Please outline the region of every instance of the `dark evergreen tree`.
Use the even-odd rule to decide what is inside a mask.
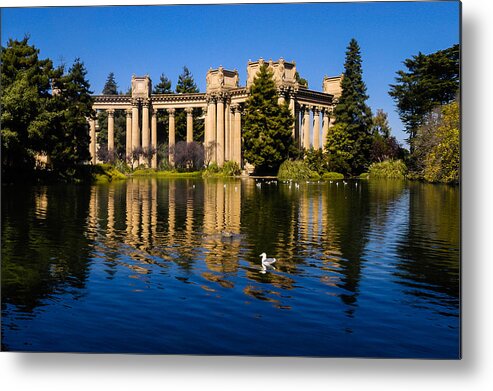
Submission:
[[[245,120],[243,128],[244,156],[245,160],[254,165],[256,174],[276,174],[282,162],[297,153],[292,136],[292,127],[294,123],[294,119],[286,102],[279,106],[277,91],[273,78],[273,74],[265,63],[260,69],[256,76],[250,89],[250,95],[245,104]]]
[[[117,84],[115,80],[114,72],[110,72],[108,76],[102,91],[103,96],[104,95],[118,95],[118,88]]]
[[[170,80],[164,74],[161,74],[159,83],[156,84],[153,89],[153,94],[168,94],[172,93],[172,89],[171,88],[172,84]]]
[[[396,80],[396,84],[390,85],[389,95],[394,99],[401,119],[409,136],[407,140],[410,144],[411,153],[414,148],[412,143],[419,127],[425,120],[426,116],[435,106],[450,103],[455,99],[459,89],[460,49],[458,43],[449,48],[427,55],[421,53],[403,61],[408,71],[398,70]]]
[[[89,145],[90,139],[87,118],[94,117],[92,93],[89,89],[90,85],[86,78],[87,72],[83,63],[77,58],[69,71],[55,82],[59,93],[54,95],[50,105],[52,110],[51,122],[46,132],[47,138],[46,143],[53,170],[63,177],[68,178],[73,177],[76,173],[77,167],[89,159]]]
[[[359,44],[353,38],[349,44],[346,53],[344,76],[341,83],[342,93],[334,110],[335,118],[335,124],[328,134],[327,147],[329,154],[329,159],[337,164],[344,173],[353,175],[361,173],[368,166],[370,159],[372,116],[371,110],[366,103],[367,97],[365,84],[362,78],[362,63]]]
[[[1,115],[1,144],[2,166],[2,179],[7,181],[28,173],[34,168],[35,154],[39,152],[43,145],[43,134],[39,128],[32,125],[44,112],[51,96],[51,81],[60,74],[60,70],[54,69],[50,59],[39,59],[39,50],[28,43],[30,37],[26,36],[22,41],[9,39],[6,47],[1,47],[1,55],[2,73],[1,77],[2,91],[0,95]]]
[[[188,68],[184,65],[182,74],[179,76],[176,88],[176,93],[184,94],[187,93],[198,93],[199,91],[192,74]],[[204,120],[199,118],[202,114],[202,110],[197,108],[193,110],[193,119],[194,117],[193,125],[194,141],[203,141],[204,133]],[[186,137],[186,114],[184,110],[178,110],[175,115],[176,131],[176,141],[184,141]]]

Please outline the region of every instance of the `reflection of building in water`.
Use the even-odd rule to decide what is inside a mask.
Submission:
[[[172,180],[159,182],[155,179],[143,178],[131,178],[121,185],[92,186],[89,204],[88,237],[102,244],[102,251],[109,250],[106,256],[116,262],[135,271],[135,266],[151,263],[175,261],[184,267],[190,267],[201,251],[205,248],[205,261],[208,268],[214,272],[236,271],[240,246],[241,181],[222,182],[217,181]],[[123,264],[121,253],[140,265]]]
[[[241,242],[240,238],[242,181],[238,180],[230,181],[226,183],[222,181],[209,180],[204,182],[204,240],[203,245],[207,251],[205,261],[209,269],[216,272],[232,272],[237,270],[238,264],[238,256]]]

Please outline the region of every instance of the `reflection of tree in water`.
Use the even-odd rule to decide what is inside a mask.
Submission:
[[[327,219],[331,221],[333,229],[337,231],[337,235],[333,235],[336,239],[336,245],[339,249],[341,255],[338,261],[340,279],[337,286],[343,289],[344,293],[339,294],[342,301],[347,305],[352,307],[356,305],[359,292],[359,283],[361,278],[362,266],[363,262],[362,255],[367,241],[369,220],[369,197],[368,184],[363,181],[358,181],[359,187],[355,187],[354,183],[350,182],[345,186],[341,184],[337,186],[333,184],[329,185],[328,193],[327,214]],[[348,315],[352,315],[354,309],[348,309]]]
[[[45,299],[56,293],[57,295],[67,292],[79,294],[81,288],[84,288],[88,274],[89,252],[88,240],[86,236],[88,209],[90,194],[85,187],[66,186],[32,187],[3,187],[2,193],[2,311],[7,304],[14,304],[20,311],[32,312]]]
[[[410,190],[409,215],[407,231],[399,245],[398,250],[401,258],[397,265],[399,282],[411,288],[409,293],[423,297],[428,295],[430,300],[438,300],[442,303],[457,308],[459,293],[459,270],[460,210],[459,191],[457,187],[445,185],[435,185],[412,183],[408,186]],[[438,296],[430,292],[445,294],[449,297]],[[424,293],[424,287],[429,290],[430,294]]]

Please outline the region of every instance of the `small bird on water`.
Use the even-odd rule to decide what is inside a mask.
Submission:
[[[268,267],[275,269],[275,267],[271,265],[276,262],[276,259],[274,258],[267,258],[267,256],[265,252],[259,255],[262,257],[261,264],[262,262],[262,269],[264,272],[267,268]]]

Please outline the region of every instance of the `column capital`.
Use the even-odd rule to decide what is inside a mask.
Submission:
[[[115,112],[115,109],[109,108],[111,109],[107,109],[107,113],[109,117],[113,117]]]
[[[166,110],[169,115],[170,116],[174,116],[176,109],[174,108],[167,108]]]
[[[125,111],[126,113],[126,117],[131,117],[132,113],[132,110],[127,108]]]
[[[154,108],[152,108],[151,111],[151,115],[152,117],[156,117],[157,115],[158,110]]]
[[[142,100],[142,104],[145,106],[149,106],[151,102],[149,98],[143,98]]]
[[[306,104],[302,106],[303,112],[304,110],[305,116],[307,113],[308,115],[311,109],[311,106],[310,105],[306,105]]]
[[[313,106],[312,109],[313,113],[315,114],[319,114],[320,110],[321,112],[321,107],[317,106]]]
[[[131,103],[133,107],[135,107],[139,105],[139,99],[137,98],[132,98],[132,102]]]
[[[192,107],[188,107],[184,109],[187,114],[188,115],[192,115],[193,111],[193,108]]]

